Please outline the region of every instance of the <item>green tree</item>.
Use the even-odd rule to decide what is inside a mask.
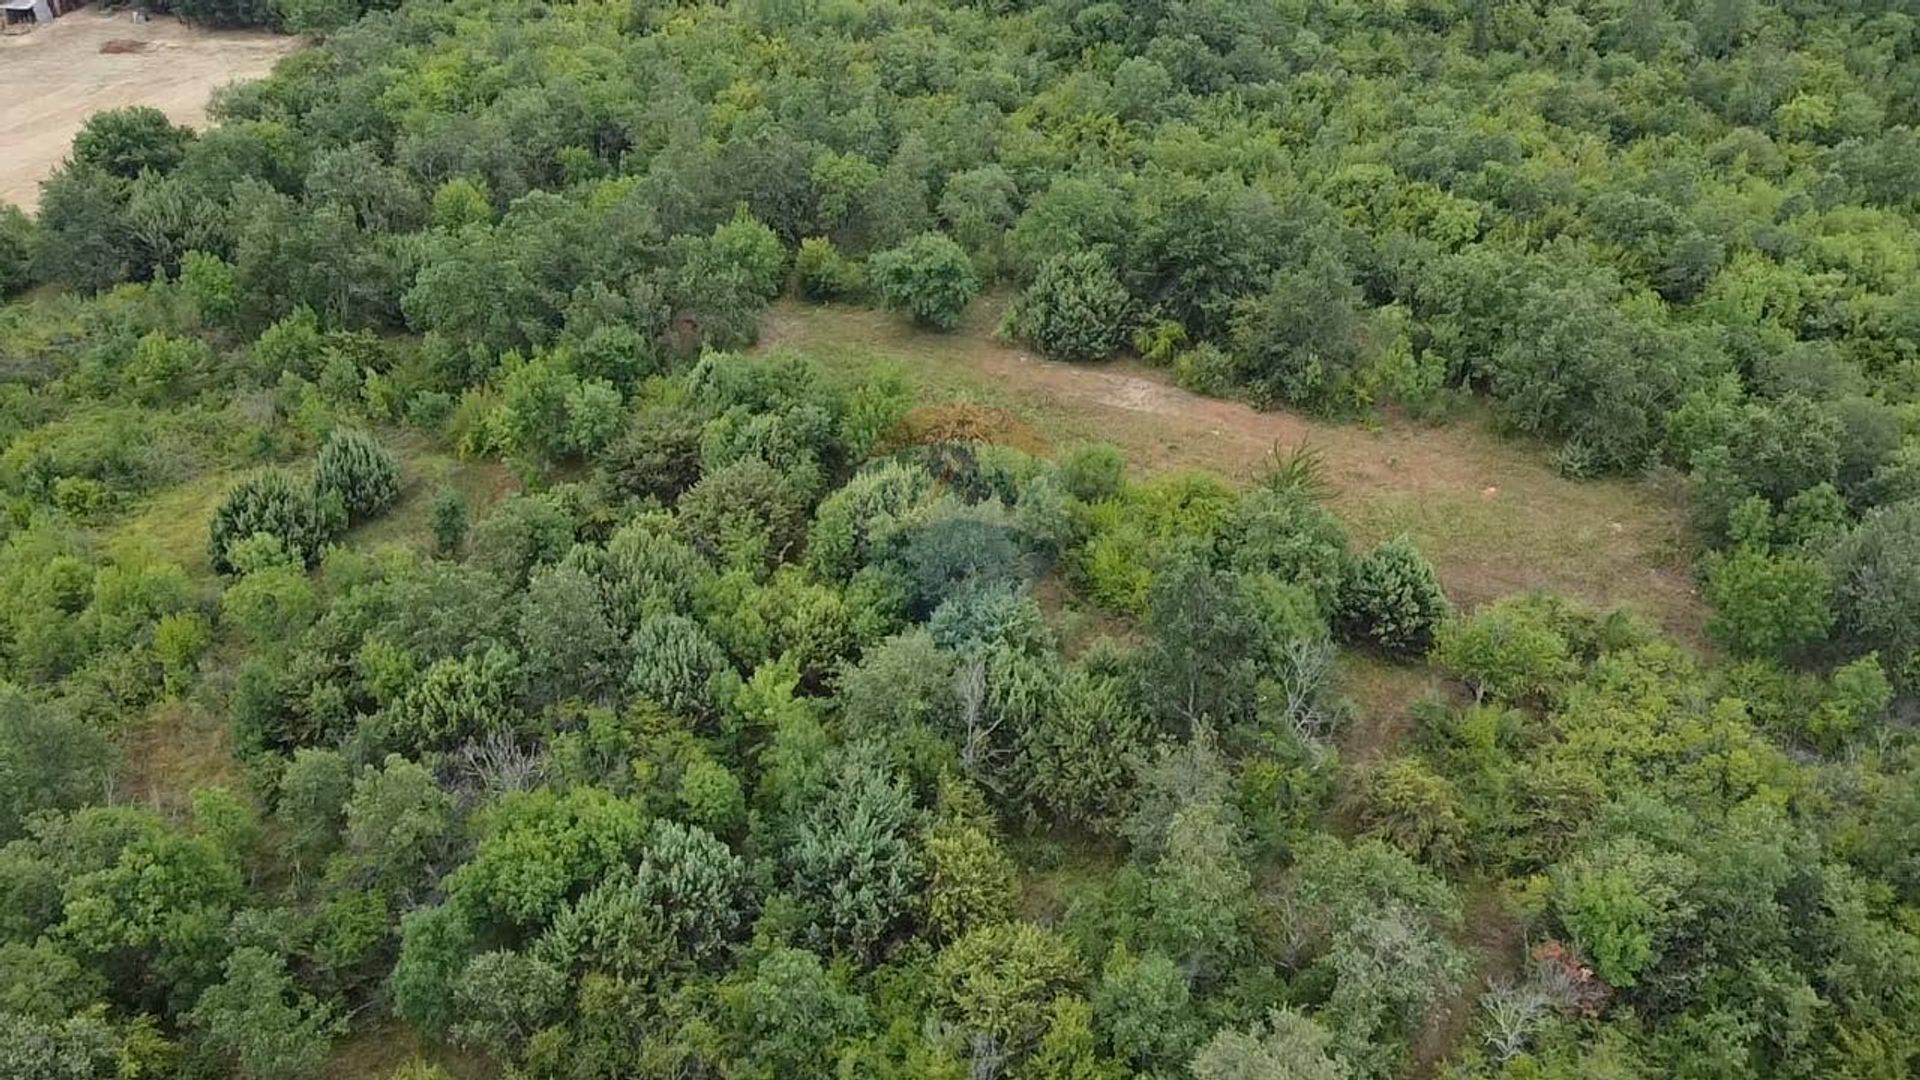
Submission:
[[[188,1018],[210,1044],[237,1064],[239,1074],[252,1080],[294,1080],[317,1075],[329,1058],[331,1040],[345,1031],[345,1023],[334,1010],[296,987],[282,958],[250,945],[235,950],[227,959],[225,980],[205,991]]]
[[[1082,251],[1050,258],[1021,295],[1011,315],[1014,331],[1050,358],[1073,361],[1099,360],[1111,355],[1129,340],[1132,299],[1105,256],[1099,251]]]
[[[1439,665],[1460,675],[1473,690],[1477,701],[1489,697],[1511,701],[1537,698],[1554,693],[1576,668],[1568,641],[1554,624],[1550,605],[1530,598],[1520,597],[1500,600],[1469,615],[1457,617],[1439,627],[1432,656]]]
[[[1291,1009],[1270,1010],[1265,1022],[1246,1030],[1222,1029],[1195,1054],[1190,1067],[1195,1080],[1348,1080],[1353,1074],[1334,1052],[1332,1036],[1318,1023]]]
[[[309,565],[318,560],[322,546],[335,534],[336,524],[319,504],[310,488],[282,470],[270,469],[251,474],[230,490],[216,510],[210,527],[209,556],[216,570],[227,574],[236,570],[229,556],[233,546],[262,532],[279,540],[287,552]]]
[[[814,937],[865,961],[876,959],[894,935],[906,929],[925,877],[924,864],[913,838],[918,815],[907,788],[884,767],[865,755],[849,754],[838,764],[832,785],[815,800],[799,823],[794,841],[783,857],[795,896],[812,908]]]
[[[129,180],[137,178],[143,171],[168,172],[180,165],[194,136],[190,129],[173,124],[160,110],[149,106],[131,106],[93,113],[73,139],[72,160],[83,166],[99,169],[110,175]]]
[[[8,203],[0,203],[0,299],[8,298],[31,283],[36,241],[35,222],[18,208]]]
[[[1731,553],[1711,553],[1706,562],[1706,595],[1715,612],[1708,623],[1709,632],[1726,647],[1742,656],[1776,657],[1790,654],[1796,649],[1824,640],[1833,625],[1834,615],[1829,602],[1833,582],[1824,563],[1794,555],[1776,556],[1749,545],[1741,545]]]
[[[1067,943],[1053,933],[1026,922],[1002,922],[974,929],[946,948],[934,960],[931,976],[937,1006],[974,1041],[976,1060],[981,1052],[981,1039],[990,1040],[994,1052],[1016,1062],[1032,1051],[1047,1031],[1054,1001],[1084,976],[1080,963]]]
[[[32,701],[26,693],[8,683],[0,682],[0,843],[18,838],[31,815],[42,811],[70,809],[102,797],[112,754],[106,735],[61,704],[47,705]]]
[[[1596,974],[1615,987],[1632,988],[1645,971],[1660,960],[1667,942],[1690,913],[1683,895],[1692,874],[1682,858],[1658,852],[1636,841],[1622,839],[1585,853],[1556,869],[1553,878],[1553,906],[1559,920],[1592,963]]]
[[[443,557],[458,557],[464,548],[469,524],[469,509],[465,495],[457,487],[443,487],[435,497],[430,510],[430,521],[435,553]]]
[[[399,467],[393,456],[371,435],[350,429],[336,428],[328,436],[319,453],[314,472],[313,487],[316,497],[336,496],[352,520],[363,521],[383,513],[397,497],[399,486]]]
[[[1920,594],[1920,501],[1910,501],[1874,510],[1835,545],[1828,558],[1833,577],[1837,635],[1857,649],[1879,651],[1908,682],[1915,678],[1910,668],[1920,650],[1920,612],[1908,598]]]
[[[1436,628],[1452,611],[1430,563],[1404,535],[1382,543],[1354,562],[1340,592],[1338,624],[1348,639],[1366,641],[1393,653],[1421,655],[1430,647]]]
[[[941,233],[924,233],[895,248],[877,254],[869,262],[869,277],[880,299],[889,307],[908,312],[919,325],[946,332],[955,328],[981,286],[965,250]]]
[[[1094,1010],[1103,1039],[1115,1059],[1150,1075],[1170,1075],[1186,1062],[1201,1031],[1195,1020],[1187,977],[1173,959],[1158,951],[1137,955],[1123,943],[1115,945],[1103,967],[1093,995]]]

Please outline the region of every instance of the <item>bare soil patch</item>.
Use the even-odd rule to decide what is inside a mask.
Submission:
[[[301,46],[300,38],[262,32],[204,30],[164,17],[136,23],[127,12],[108,15],[89,7],[23,34],[0,36],[0,199],[31,210],[37,205],[39,184],[65,159],[73,136],[93,112],[131,105],[151,105],[176,122],[198,127],[205,123],[209,94],[226,84],[264,76],[277,60]]]
[[[1363,544],[1405,532],[1432,558],[1450,595],[1466,608],[1508,594],[1545,588],[1604,607],[1633,607],[1684,640],[1702,642],[1703,607],[1687,567],[1684,507],[1678,485],[1666,481],[1570,481],[1550,468],[1545,448],[1502,436],[1478,416],[1432,426],[1389,416],[1372,425],[1322,421],[1285,411],[1266,411],[1181,390],[1161,371],[1132,360],[1087,366],[1053,362],[992,337],[1003,302],[991,297],[976,305],[963,327],[953,335],[922,332],[884,311],[783,301],[763,320],[761,349],[791,348],[853,371],[895,361],[910,380],[935,399],[956,397],[1011,411],[1056,446],[1084,440],[1113,442],[1146,472],[1198,467],[1244,481],[1256,475],[1273,450],[1307,443],[1322,452],[1339,493],[1333,504]]]

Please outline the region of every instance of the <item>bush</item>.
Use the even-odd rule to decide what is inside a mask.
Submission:
[[[1506,598],[1467,616],[1449,620],[1437,632],[1432,656],[1441,666],[1460,675],[1473,690],[1478,701],[1490,696],[1500,700],[1514,701],[1545,696],[1576,670],[1569,643],[1555,624],[1552,604],[1537,597]]]
[[[133,180],[146,170],[165,174],[180,164],[194,135],[190,129],[175,125],[158,109],[148,106],[132,106],[99,112],[90,117],[73,141],[72,160],[77,164],[93,168],[122,179]]]
[[[941,233],[926,233],[873,257],[869,270],[874,288],[887,307],[908,312],[918,324],[942,331],[953,330],[980,288],[980,281],[964,249]]]
[[[371,435],[351,429],[338,428],[330,433],[319,454],[315,467],[313,487],[317,496],[337,495],[351,520],[362,521],[378,515],[391,505],[398,493],[399,469],[395,458]]]
[[[1177,384],[1184,389],[1200,394],[1217,397],[1228,396],[1238,384],[1241,369],[1234,357],[1211,343],[1204,343],[1179,354],[1174,360],[1174,373]]]
[[[1338,624],[1343,635],[1350,641],[1367,641],[1391,653],[1422,655],[1432,644],[1434,631],[1451,610],[1431,565],[1405,536],[1382,543],[1353,564],[1341,589],[1338,605]]]
[[[1818,561],[1794,556],[1776,556],[1745,544],[1733,552],[1710,554],[1706,566],[1705,595],[1715,611],[1706,628],[1716,639],[1736,654],[1752,657],[1777,656],[1825,639],[1833,623],[1833,613],[1829,601],[1832,582],[1826,567]]]
[[[1123,490],[1126,464],[1124,454],[1111,444],[1097,443],[1075,447],[1060,459],[1060,479],[1071,496],[1084,502],[1093,503],[1120,495]]]
[[[1054,256],[1043,265],[1032,284],[1022,294],[1011,316],[1014,332],[1050,358],[1073,361],[1103,359],[1118,350],[1127,340],[1132,299],[1103,253],[1092,249]]]
[[[278,538],[285,550],[309,566],[316,562],[325,543],[334,535],[335,523],[323,512],[311,489],[282,470],[272,469],[250,475],[232,489],[217,510],[210,527],[209,558],[216,570],[225,574],[235,570],[229,554],[236,543],[262,533]]]
[[[457,557],[463,550],[469,525],[469,505],[464,493],[454,486],[446,486],[436,496],[429,511],[435,553],[442,557]]]
[[[1879,651],[1900,678],[1911,679],[1920,673],[1914,670],[1916,653],[1920,648],[1920,604],[1913,599],[1920,594],[1920,501],[1911,501],[1873,511],[1835,545],[1828,561],[1834,580],[1834,599],[1838,634],[1858,651]]]
[[[801,295],[808,299],[818,301],[841,299],[857,294],[861,290],[863,274],[860,264],[840,252],[830,239],[823,237],[811,237],[801,241],[795,260],[795,270]]]
[[[23,289],[31,283],[31,275],[35,234],[33,221],[18,208],[6,203],[0,203],[0,298],[4,298]]]

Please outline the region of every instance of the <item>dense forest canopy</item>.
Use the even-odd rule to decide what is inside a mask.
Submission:
[[[1898,0],[1547,0],[523,3],[500,0],[175,0],[193,19],[314,33],[269,79],[224,91],[203,134],[140,107],[95,115],[30,216],[0,205],[0,589],[0,1079],[390,1075],[408,1076],[1361,1080],[1365,1078],[1910,1078],[1920,1059],[1920,15]],[[942,334],[985,292],[1006,297],[1001,334],[1067,363],[1135,354],[1193,390],[1364,422],[1383,408],[1439,425],[1482,410],[1576,479],[1669,472],[1685,479],[1711,649],[1666,639],[1638,615],[1530,593],[1462,610],[1412,542],[1353,543],[1313,451],[1280,452],[1251,482],[1136,468],[1100,444],[1033,454],[964,406],[917,399],[898,376],[750,349],[775,298],[873,304]],[[1389,739],[1348,691],[1355,664],[1431,681]]]

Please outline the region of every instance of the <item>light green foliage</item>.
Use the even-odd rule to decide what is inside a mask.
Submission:
[[[1093,997],[1094,1012],[1104,1041],[1115,1059],[1150,1073],[1171,1073],[1185,1063],[1197,1036],[1187,977],[1168,955],[1152,952],[1137,956],[1123,943],[1116,945],[1104,964]]]
[[[931,976],[938,1006],[968,1035],[993,1038],[1003,1052],[1018,1060],[1033,1048],[1047,1030],[1054,1000],[1083,976],[1081,964],[1066,943],[1054,934],[1026,922],[1002,922],[975,929],[946,948],[935,959]]]
[[[868,264],[870,281],[879,298],[889,307],[905,311],[920,325],[943,331],[955,329],[968,305],[977,294],[981,285],[965,250],[942,234],[925,233],[895,248],[876,254]]]
[[[295,1080],[316,1075],[328,1059],[331,1041],[345,1026],[335,1011],[296,988],[281,958],[252,946],[237,949],[227,960],[225,981],[207,990],[189,1015],[189,1022],[204,1030],[208,1042],[235,1061],[241,1074],[250,1077]]]
[[[1094,443],[1075,447],[1063,454],[1059,463],[1061,483],[1073,498],[1091,504],[1119,496],[1124,492],[1125,460],[1121,452],[1110,444]]]
[[[682,774],[677,798],[687,820],[718,835],[727,835],[736,831],[745,820],[746,812],[745,794],[741,784],[734,774],[723,765],[710,759],[700,758],[688,764]]]
[[[739,268],[746,276],[751,288],[762,297],[770,299],[781,291],[784,277],[786,254],[774,232],[755,218],[743,206],[737,209],[733,217],[715,229],[710,239],[708,256]]]
[[[807,563],[816,573],[846,581],[860,566],[879,560],[891,552],[907,530],[930,513],[935,503],[935,480],[925,469],[894,461],[883,461],[863,470],[820,503],[807,537]]]
[[[795,258],[795,271],[801,295],[812,300],[823,301],[849,298],[857,294],[863,286],[863,274],[860,265],[845,255],[827,237],[809,237],[800,242]]]
[[[485,225],[491,222],[492,210],[486,189],[483,184],[464,177],[456,177],[442,183],[432,195],[431,219],[435,227],[455,231],[470,225]]]
[[[1251,878],[1235,847],[1235,836],[1226,809],[1211,801],[1196,801],[1176,811],[1166,827],[1165,847],[1148,878],[1147,897],[1152,913],[1148,929],[1152,940],[1189,970],[1212,974],[1225,970],[1246,947],[1246,922],[1252,911]]]
[[[154,625],[153,634],[154,651],[164,670],[167,690],[171,693],[178,693],[192,677],[201,656],[211,643],[211,631],[205,617],[197,612],[175,612],[163,617]]]
[[[511,730],[518,718],[512,704],[521,675],[516,656],[496,646],[480,654],[441,660],[426,669],[388,711],[387,726],[396,747],[411,751],[452,748],[461,742]]]
[[[221,596],[222,621],[241,629],[254,643],[264,646],[285,645],[318,615],[318,602],[312,585],[303,568],[278,564],[250,572],[228,586]]]
[[[1433,652],[1435,662],[1461,676],[1473,690],[1477,701],[1489,697],[1499,700],[1522,700],[1546,696],[1575,670],[1568,642],[1554,624],[1551,608],[1528,598],[1509,598],[1445,623],[1438,631]]]
[[[1353,1074],[1333,1052],[1331,1036],[1320,1024],[1289,1008],[1270,1011],[1265,1021],[1247,1030],[1221,1029],[1193,1058],[1190,1069],[1195,1080],[1348,1080]]]
[[[946,938],[957,938],[970,929],[1012,918],[1015,909],[1017,868],[988,831],[976,825],[944,822],[930,831],[925,846],[928,875],[926,901],[929,927]]]
[[[795,1075],[818,1067],[836,1044],[864,1026],[867,1009],[863,998],[847,988],[842,977],[825,969],[815,954],[795,948],[775,948],[762,958],[752,972],[722,989],[734,1050],[750,1076],[770,1078]]]
[[[1014,331],[1049,358],[1077,361],[1102,359],[1113,354],[1129,339],[1132,299],[1102,252],[1084,251],[1052,258],[1042,266],[1010,315]]]
[[[572,895],[604,877],[638,851],[644,841],[644,816],[635,805],[594,787],[579,787],[558,795],[549,788],[511,796],[496,805],[480,823],[481,834],[473,857],[448,882],[454,898],[504,925],[537,926],[551,918]]]
[[[1795,555],[1777,556],[1744,544],[1731,553],[1710,555],[1707,562],[1705,592],[1715,611],[1708,627],[1718,640],[1734,652],[1746,656],[1780,656],[1825,639],[1835,619],[1828,598],[1833,584],[1823,563]]]
[[[1659,960],[1669,936],[1688,913],[1681,896],[1689,883],[1690,871],[1683,859],[1651,850],[1635,841],[1617,841],[1573,860],[1558,870],[1553,883],[1553,904],[1558,919],[1592,963],[1597,974],[1615,987],[1632,987],[1642,972]]]

